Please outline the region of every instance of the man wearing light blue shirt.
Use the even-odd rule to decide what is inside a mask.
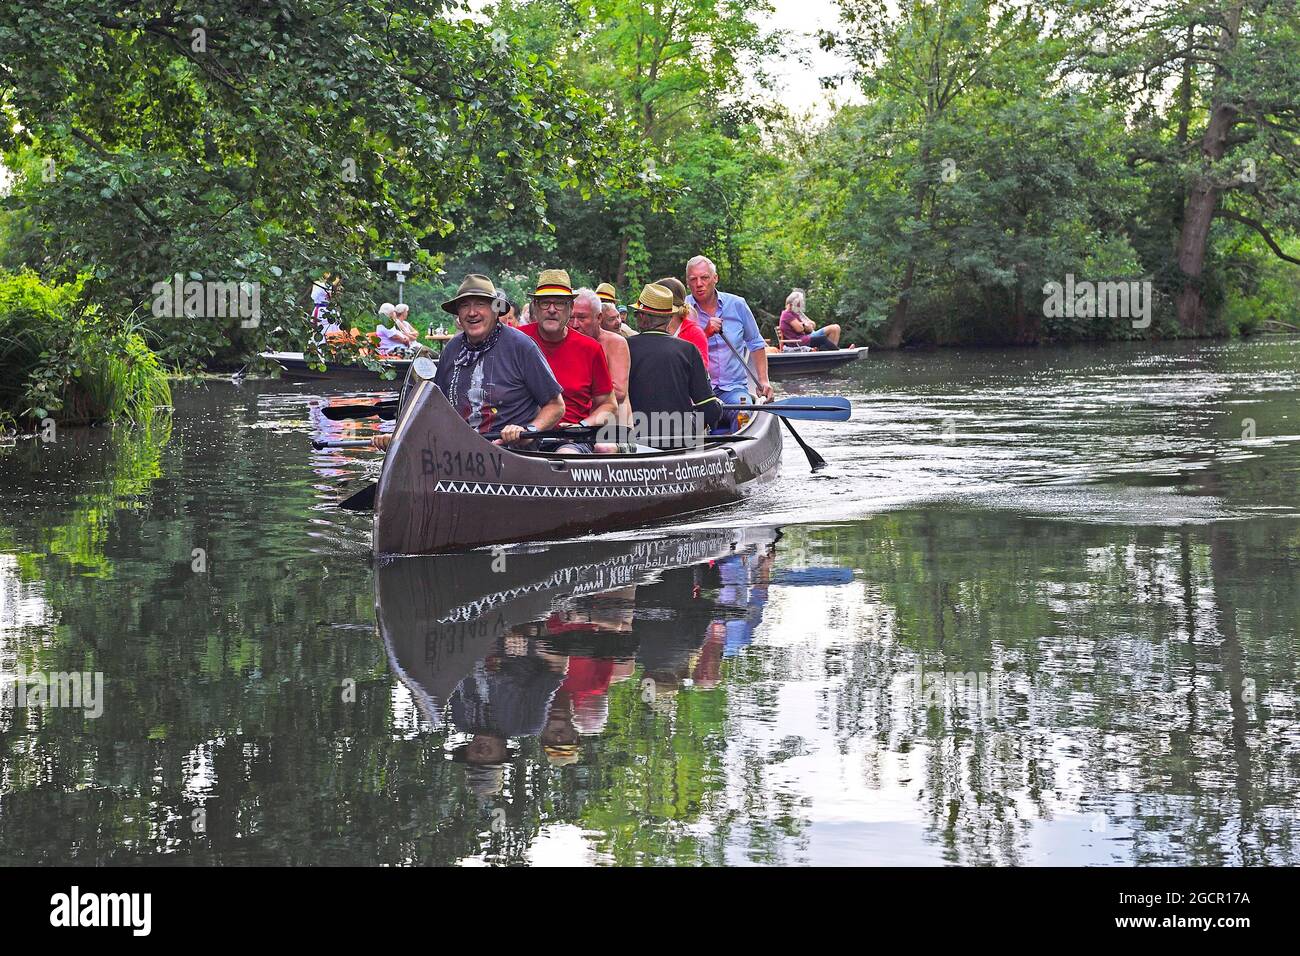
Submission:
[[[709,372],[715,395],[726,405],[752,402],[750,387],[752,383],[744,359],[747,353],[757,382],[759,395],[771,401],[773,392],[768,379],[766,345],[753,314],[744,298],[717,290],[718,276],[716,267],[707,257],[697,256],[688,261],[686,275],[691,294],[685,299],[696,311],[709,339]]]

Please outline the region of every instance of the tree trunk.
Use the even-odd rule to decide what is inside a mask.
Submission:
[[[625,291],[625,286],[627,270],[629,239],[625,234],[621,239],[616,274],[616,278],[614,283],[616,290]]]
[[[1201,142],[1202,172],[1195,177],[1187,194],[1177,247],[1177,263],[1183,278],[1176,300],[1179,325],[1185,333],[1198,336],[1205,333],[1205,318],[1201,283],[1210,229],[1221,188],[1213,181],[1212,166],[1224,156],[1227,137],[1236,122],[1237,108],[1226,100],[1225,84],[1226,78],[1221,72],[1215,83],[1209,121]],[[1225,57],[1235,48],[1242,14],[1242,4],[1236,3],[1227,12],[1218,45],[1220,57]]]
[[[915,261],[910,261],[907,265],[897,299],[889,317],[882,328],[879,347],[885,349],[896,349],[901,346],[909,307],[911,289],[914,283],[916,267]]]
[[[1018,276],[1016,285],[1013,292],[1012,319],[1017,344],[1026,345],[1035,345],[1039,343],[1040,333],[1039,320],[1037,316],[1029,316],[1023,282]]]

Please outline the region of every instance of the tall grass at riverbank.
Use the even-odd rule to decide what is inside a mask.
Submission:
[[[64,425],[86,425],[118,420],[142,421],[172,402],[166,370],[137,330],[128,323],[109,320],[96,306],[87,304],[82,295],[82,282],[59,284],[46,283],[33,273],[0,273],[0,425],[34,428],[48,418]]]

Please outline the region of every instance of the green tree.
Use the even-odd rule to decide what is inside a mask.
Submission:
[[[0,92],[7,117],[0,146],[37,153],[43,176],[25,178],[11,201],[33,226],[23,259],[47,273],[91,272],[88,294],[119,312],[149,304],[154,283],[177,274],[261,283],[262,312],[275,319],[248,336],[217,318],[153,321],[153,329],[177,357],[200,358],[228,351],[249,351],[277,327],[298,335],[309,283],[327,269],[356,281],[380,253],[417,256],[422,238],[454,231],[469,207],[534,218],[542,209],[541,177],[580,178],[591,167],[570,145],[598,122],[586,99],[517,42],[498,42],[456,2],[371,0],[344,5],[308,0],[217,7],[196,3],[16,2],[0,9]],[[373,303],[346,300],[342,306],[356,315]]]
[[[1179,326],[1185,334],[1201,335],[1209,331],[1210,308],[1223,297],[1215,287],[1223,278],[1205,271],[1215,260],[1215,219],[1223,219],[1254,233],[1279,260],[1300,264],[1285,248],[1284,235],[1300,230],[1300,198],[1294,173],[1300,166],[1300,11],[1295,0],[1222,0],[1206,3],[1183,0],[1159,0],[1137,9],[1122,0],[1065,5],[1077,31],[1093,30],[1100,41],[1081,51],[1077,65],[1090,71],[1135,117],[1137,134],[1131,143],[1131,162],[1155,169],[1176,227],[1165,275],[1176,303]]]

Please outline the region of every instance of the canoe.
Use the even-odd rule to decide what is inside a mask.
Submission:
[[[827,371],[839,368],[855,361],[869,350],[865,347],[823,351],[768,353],[767,358],[769,375],[799,374]]]
[[[645,588],[638,602],[637,586],[661,580],[665,571],[697,565],[740,553],[752,553],[757,545],[735,529],[711,529],[629,541],[607,539],[557,544],[531,551],[511,550],[500,556],[488,549],[467,554],[378,559],[375,570],[375,604],[378,627],[391,668],[408,687],[428,720],[436,727],[441,723],[441,708],[456,687],[504,635],[527,624],[546,621],[558,607],[581,607],[588,627],[572,631],[555,630],[565,652],[632,657],[638,653],[638,635],[654,618],[681,625],[686,616],[682,607],[670,606],[647,606]],[[681,604],[695,604],[688,580]]]
[[[359,365],[345,364],[327,364],[323,372],[311,367],[303,352],[262,352],[259,357],[275,362],[281,366],[286,377],[302,379],[347,381],[364,380],[381,380],[381,374]],[[379,362],[384,368],[393,370],[397,379],[401,379],[407,372],[411,363],[411,359],[383,359]]]
[[[375,555],[433,554],[536,539],[558,540],[586,534],[624,529],[737,501],[753,483],[775,476],[781,456],[782,434],[775,415],[755,414],[740,433],[750,439],[689,450],[617,455],[566,455],[512,450],[488,442],[464,422],[432,382],[433,362],[421,358],[413,366],[375,494],[372,543]]]

